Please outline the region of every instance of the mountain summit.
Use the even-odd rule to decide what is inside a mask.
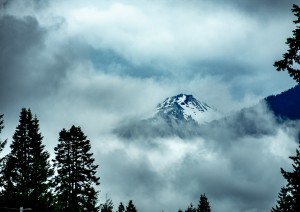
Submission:
[[[177,136],[181,138],[191,138],[197,136],[210,138],[217,137],[228,132],[233,141],[236,137],[249,136],[255,136],[268,135],[274,133],[274,129],[287,120],[290,126],[296,126],[295,129],[299,127],[300,114],[299,110],[300,106],[300,86],[298,85],[293,88],[280,94],[267,97],[255,105],[248,108],[244,108],[224,117],[221,113],[211,107],[207,104],[196,99],[192,95],[182,94],[167,98],[156,107],[155,114],[151,118],[140,120],[131,120],[128,122],[123,122],[113,131],[119,136],[125,138],[141,138],[168,137]]]
[[[142,120],[131,121],[131,122],[125,124],[123,123],[113,131],[118,135],[125,138],[135,138],[144,137],[148,138],[161,137],[166,137],[177,136],[183,138],[188,138],[199,135],[201,129],[200,125],[203,127],[207,123],[216,120],[222,117],[220,113],[203,102],[196,100],[192,95],[180,94],[172,97],[169,97],[166,99],[156,107],[155,114],[150,118]]]
[[[207,105],[205,102],[201,102],[196,99],[191,95],[183,94],[176,95],[178,96],[169,97],[164,101],[157,106],[156,111],[156,116],[160,116],[166,118],[171,118],[177,120],[187,120],[185,121],[193,120],[200,124],[207,123],[214,120],[221,118],[221,113]]]

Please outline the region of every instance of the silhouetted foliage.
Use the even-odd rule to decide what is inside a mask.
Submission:
[[[278,199],[277,204],[274,209],[273,207],[271,211],[273,212],[292,211],[291,208],[291,203],[292,199],[290,195],[288,195],[288,189],[286,187],[282,187],[280,192],[278,196],[279,200]]]
[[[198,206],[197,212],[210,212],[211,210],[209,202],[205,194],[202,194],[201,193],[200,198]]]
[[[2,178],[1,175],[2,177],[3,164],[4,166],[3,161],[4,163],[4,157],[0,157],[0,187],[4,186],[3,185]],[[4,123],[3,118],[4,115],[2,115],[4,114],[0,115],[0,135],[4,127]],[[7,139],[3,141],[2,141],[0,137],[0,153],[1,153],[5,146],[7,142]]]
[[[111,199],[106,199],[106,202],[105,203],[101,205],[101,212],[112,212],[113,210],[113,203]]]
[[[4,125],[3,116],[5,115],[1,114],[0,117],[0,135],[4,127]],[[0,153],[1,153],[5,146],[7,142],[7,139],[3,141],[2,141],[0,137]],[[2,159],[3,158],[0,158],[0,163]]]
[[[190,204],[186,210],[184,211],[187,212],[211,212],[210,204],[209,203],[208,199],[205,194],[201,194],[200,197],[199,201],[198,208],[195,208],[193,204],[191,202]],[[178,211],[179,212],[183,212],[180,208]]]
[[[118,207],[118,211],[116,212],[125,212],[125,208],[122,202],[121,201]]]
[[[298,25],[300,22],[300,7],[294,4],[292,10],[292,11],[296,17],[296,20],[294,20],[295,25],[296,23],[296,28],[293,32],[293,37],[289,38],[287,38],[286,44],[287,44],[289,48],[287,52],[283,55],[283,59],[275,62],[274,65],[278,71],[282,71],[287,70],[289,74],[296,82],[300,83],[300,70],[294,65],[300,65],[300,28]]]
[[[197,211],[195,207],[194,207],[192,203],[191,203],[185,211],[186,212],[196,212]]]
[[[126,211],[124,212],[137,212],[137,210],[135,206],[134,205],[132,200],[130,200],[127,207],[126,206]]]
[[[21,111],[19,123],[13,136],[12,144],[10,145],[11,151],[6,157],[2,175],[3,185],[3,190],[1,194],[3,201],[2,206],[18,208],[19,207],[30,208],[34,211],[51,211],[52,201],[51,195],[49,191],[50,187],[49,183],[49,178],[53,175],[53,171],[50,167],[49,160],[49,153],[45,151],[42,142],[43,137],[39,131],[39,124],[36,115],[33,119],[30,109],[23,108]]]
[[[288,157],[295,162],[292,164],[293,168],[294,169],[290,172],[286,171],[281,168],[281,172],[283,176],[287,181],[287,185],[281,189],[280,193],[279,194],[279,199],[275,208],[272,208],[272,212],[287,211],[296,212],[300,211],[300,153],[298,149],[296,149],[296,156],[292,156]]]
[[[82,211],[98,211],[100,206],[97,206],[97,196],[98,192],[95,190],[94,185],[99,185],[99,177],[96,177],[96,170],[99,165],[94,165],[94,160],[93,155],[90,151],[91,147],[90,142],[79,127],[72,126],[69,130],[63,129],[59,134],[59,144],[54,148],[55,153],[54,166],[58,174],[54,177],[55,193],[57,197],[58,211],[66,212],[69,211],[75,212]]]

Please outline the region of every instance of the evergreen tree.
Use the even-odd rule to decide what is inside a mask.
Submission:
[[[4,114],[0,115],[0,135],[4,127],[4,123],[3,118],[4,115],[2,115]],[[0,137],[0,153],[1,153],[5,146],[7,142],[7,140],[2,141]],[[0,174],[2,174],[3,166],[4,157],[0,157]],[[0,187],[2,187],[3,183],[2,185],[1,176],[0,178]]]
[[[0,160],[0,189],[4,188],[3,187],[3,181],[2,177],[4,162],[5,157],[2,157],[1,155]],[[4,114],[0,115],[0,135],[2,130],[4,127],[4,123],[3,118]],[[2,141],[0,137],[0,153],[1,153],[5,146],[7,142],[7,140]],[[3,205],[2,199],[3,201],[3,199],[0,195],[0,205]]]
[[[300,211],[300,153],[298,149],[296,149],[296,156],[292,156],[288,157],[295,162],[292,164],[293,168],[293,171],[289,172],[284,170],[281,168],[281,172],[283,176],[287,181],[287,185],[281,189],[281,190],[278,196],[279,200],[278,199],[277,204],[274,209],[273,207],[272,210],[274,212],[282,211],[291,212],[296,212]]]
[[[291,208],[291,203],[292,199],[291,196],[288,195],[288,189],[284,187],[282,187],[280,192],[278,196],[279,200],[278,199],[277,204],[274,209],[273,207],[271,211],[272,212],[279,212],[286,211],[284,212],[292,211]]]
[[[130,200],[127,207],[126,206],[126,211],[124,212],[137,212],[137,210],[134,205],[132,200]]]
[[[49,157],[49,153],[43,149],[46,147],[41,143],[43,138],[39,130],[39,125],[37,117],[33,118],[30,109],[23,108],[21,111],[19,123],[13,136],[12,144],[10,145],[11,151],[5,159],[4,170],[3,168],[2,179],[4,184],[2,194],[3,202],[3,206],[9,207],[20,208],[18,207],[30,208],[34,211],[52,211],[51,206],[52,206],[50,190],[50,186],[48,182],[53,173],[52,169],[50,168]]]
[[[63,129],[59,134],[59,142],[55,150],[54,166],[58,174],[54,177],[55,193],[57,197],[58,211],[66,212],[70,211],[74,212],[83,211],[88,211],[90,212],[99,210],[99,206],[97,206],[97,196],[98,192],[95,190],[94,185],[99,185],[99,179],[101,178],[96,177],[96,170],[99,166],[94,164],[93,154],[90,153],[91,147],[90,142],[79,127],[72,126],[69,130]]]
[[[116,212],[125,212],[125,208],[122,202],[120,202],[118,209],[118,211]]]
[[[186,212],[196,212],[196,207],[195,209],[192,203],[191,203],[185,211]]]
[[[298,25],[300,22],[300,7],[294,4],[292,10],[292,11],[296,17],[296,20],[293,22],[296,24],[296,28],[293,32],[293,37],[289,38],[287,38],[286,44],[287,44],[289,48],[287,52],[283,55],[283,59],[275,62],[274,65],[278,71],[282,71],[287,70],[289,74],[296,82],[300,83],[300,70],[296,67],[300,65],[300,26]]]
[[[106,199],[106,202],[102,205],[101,206],[101,212],[113,212],[113,203],[111,199]]]
[[[0,117],[0,135],[4,127],[4,125],[3,116],[5,115],[1,114]],[[0,137],[0,153],[1,153],[5,146],[7,142],[7,140],[2,141]],[[0,158],[0,164],[2,162],[3,158]]]
[[[199,203],[198,205],[197,212],[209,212],[211,211],[209,202],[205,194],[201,194],[200,197]]]

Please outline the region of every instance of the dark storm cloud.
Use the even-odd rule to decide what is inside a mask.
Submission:
[[[0,93],[2,101],[1,106],[1,111],[7,111],[8,108],[12,109],[12,105],[14,107],[31,106],[40,101],[46,96],[54,92],[59,86],[60,81],[64,79],[65,75],[69,68],[74,64],[73,59],[76,58],[68,46],[66,46],[66,50],[62,51],[56,51],[59,49],[65,47],[61,46],[50,50],[47,41],[49,30],[46,28],[41,26],[36,18],[32,16],[16,17],[8,15],[0,16],[0,37],[1,47],[0,51],[1,55],[0,60],[0,74],[1,82]]]
[[[10,1],[6,0],[0,0],[0,9],[4,9],[8,3]]]
[[[20,0],[0,0],[0,9],[7,9],[12,6],[16,4],[20,4],[20,6],[32,6],[36,9],[46,8],[44,7],[48,6],[48,0],[28,0],[24,1]]]
[[[217,2],[224,5],[231,5],[235,7],[251,14],[259,14],[268,17],[285,15],[290,12],[290,8],[291,9],[293,4],[296,4],[300,2],[293,0],[283,0],[285,1],[279,0],[258,0],[246,1],[232,0],[228,1],[224,0],[217,0],[213,2]]]
[[[39,79],[32,80],[37,73],[33,73],[29,64],[36,59],[31,57],[34,56],[35,49],[42,48],[42,44],[44,40],[45,32],[42,28],[40,28],[36,19],[32,17],[26,17],[22,19],[19,19],[12,16],[2,16],[0,19],[0,39],[1,45],[0,70],[1,86],[0,90],[1,94],[2,102],[1,108],[14,105],[21,99],[31,98],[43,88],[41,86],[38,90],[35,86],[39,86],[38,81]]]

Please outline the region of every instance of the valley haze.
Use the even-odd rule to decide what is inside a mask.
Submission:
[[[285,183],[279,168],[291,169],[290,155],[294,155],[297,144],[299,124],[297,120],[280,121],[267,104],[261,103],[264,98],[280,93],[294,87],[296,83],[284,72],[277,72],[272,64],[281,57],[287,48],[285,44],[286,38],[291,36],[294,28],[291,6],[300,2],[291,0],[241,1],[210,1],[204,0],[194,1],[98,0],[81,1],[77,0],[27,0],[0,0],[0,93],[1,97],[0,114],[4,114],[4,129],[0,139],[8,138],[8,145],[1,155],[7,154],[22,106],[30,109],[40,120],[40,131],[44,137],[43,141],[52,158],[60,130],[75,125],[80,126],[91,142],[96,162],[99,166],[100,186],[99,203],[105,203],[106,194],[113,201],[115,211],[121,200],[125,205],[131,199],[140,212],[162,211],[171,212],[186,209],[191,202],[197,206],[200,194],[205,193],[214,211],[231,212],[256,212],[269,211],[276,203],[278,192]],[[125,136],[117,129],[134,130],[131,126],[151,118],[158,104],[178,94],[191,94],[197,100],[222,113],[222,123],[215,119],[197,126],[198,131],[194,136],[186,135],[194,131],[194,125],[176,125],[180,134],[172,133],[162,136],[148,130],[147,135]]]

